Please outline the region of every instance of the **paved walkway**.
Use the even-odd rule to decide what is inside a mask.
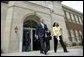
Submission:
[[[51,50],[46,54],[48,55],[41,54],[40,51],[36,51],[24,52],[19,52],[13,53],[1,54],[1,56],[83,56],[83,48],[72,48],[74,49],[70,48],[72,49],[68,48],[69,53],[68,51],[68,53],[64,53],[62,47],[60,50],[60,47],[57,51],[57,53],[53,53],[55,52],[52,50]]]

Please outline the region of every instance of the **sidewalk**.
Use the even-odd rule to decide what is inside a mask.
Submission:
[[[41,54],[40,51],[36,51],[24,52],[19,52],[13,53],[1,54],[1,56],[83,56],[83,48],[72,48],[74,49],[70,48],[72,49],[68,48],[69,53],[68,51],[68,53],[64,53],[62,48],[60,49],[59,50],[58,48],[57,53],[53,53],[55,52],[52,50],[51,50],[46,54],[48,55]]]

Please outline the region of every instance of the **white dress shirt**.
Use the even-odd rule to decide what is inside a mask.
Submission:
[[[41,24],[44,29],[44,24],[42,22]]]

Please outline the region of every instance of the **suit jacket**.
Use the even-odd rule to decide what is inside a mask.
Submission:
[[[40,22],[38,25],[37,23],[36,29],[36,33],[38,36],[38,38],[44,38],[45,36],[45,31],[49,30],[48,29],[45,23],[44,25],[44,29],[41,24]]]

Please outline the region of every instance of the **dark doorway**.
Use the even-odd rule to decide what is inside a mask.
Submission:
[[[33,50],[39,50],[40,47],[39,40],[38,41],[35,37],[35,30],[33,30]]]
[[[30,51],[31,49],[31,34],[30,36],[31,32],[32,31],[25,29],[23,31],[23,42],[22,49],[23,53],[25,51]]]

